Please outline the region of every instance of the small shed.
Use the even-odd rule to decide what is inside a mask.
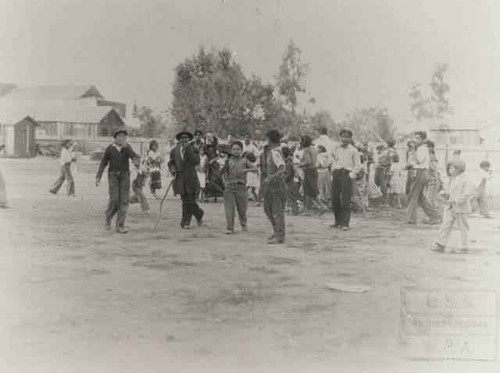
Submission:
[[[1,135],[1,143],[5,144],[5,155],[8,157],[12,157],[27,158],[36,156],[36,128],[39,124],[29,116],[27,116],[20,120],[10,121],[4,121],[0,119]]]

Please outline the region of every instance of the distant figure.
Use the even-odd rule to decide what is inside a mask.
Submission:
[[[8,208],[6,190],[6,183],[3,175],[1,169],[0,171],[0,208],[4,209]],[[5,147],[5,145],[0,145],[0,153]]]
[[[460,160],[461,158],[461,150],[454,150],[452,154],[452,160],[446,164],[446,173],[448,177],[451,177],[449,170],[449,166],[451,165],[451,161],[453,161]]]
[[[480,216],[486,218],[493,218],[489,210],[487,196],[486,192],[488,183],[491,179],[492,176],[491,165],[489,161],[483,161],[480,163],[481,175],[480,180],[476,187],[474,195],[472,199],[472,212],[479,210]]]
[[[440,230],[438,239],[432,249],[433,251],[444,252],[455,222],[457,223],[460,233],[460,243],[459,252],[464,253],[468,252],[468,235],[469,227],[467,219],[467,215],[471,213],[470,201],[474,191],[473,185],[467,179],[465,173],[465,162],[459,159],[450,161],[450,171],[451,179],[449,195],[445,202],[445,206],[443,216],[443,221]]]
[[[60,175],[49,190],[53,194],[57,194],[65,180],[67,184],[67,196],[75,196],[75,185],[74,180],[71,169],[72,162],[76,162],[76,158],[73,151],[74,147],[74,143],[70,140],[66,140],[62,142],[62,147],[60,157]]]
[[[259,187],[259,175],[257,170],[256,172],[252,172],[248,174],[247,187],[254,199],[257,204],[261,203],[260,202],[260,198],[257,192]],[[244,155],[250,159],[254,159],[254,163],[257,164],[257,159],[259,151],[256,145],[252,142],[250,134],[246,134],[244,140],[243,147],[243,151]]]
[[[129,204],[130,176],[129,159],[136,160],[140,158],[127,142],[128,132],[124,129],[120,129],[114,132],[114,143],[108,146],[101,161],[96,177],[96,186],[100,186],[100,181],[105,168],[108,166],[108,177],[109,199],[108,206],[105,213],[105,227],[108,231],[111,227],[111,222],[115,214],[117,215],[116,222],[116,231],[123,234],[128,232],[125,228],[125,221]]]
[[[197,147],[199,148],[200,156],[200,162],[198,166],[196,167],[198,179],[200,184],[200,188],[199,201],[205,201],[206,176],[207,168],[207,158],[206,154],[205,149],[202,145],[201,147]],[[197,146],[196,142],[196,138],[195,141],[195,146]]]
[[[300,211],[299,210],[298,201],[302,201],[302,197],[299,192],[299,184],[295,180],[295,170],[293,162],[293,153],[290,148],[286,146],[281,149],[284,158],[285,164],[285,173],[286,193],[286,197],[288,206],[291,210],[293,215],[298,215]]]
[[[317,151],[312,145],[312,137],[305,135],[301,137],[300,143],[303,150],[302,158],[299,167],[303,170],[304,176],[303,182],[304,198],[304,208],[306,211],[310,211],[314,208],[321,210],[326,211],[326,207],[317,198],[319,194],[317,162]]]
[[[130,204],[140,203],[142,212],[149,212],[150,208],[146,198],[143,192],[143,187],[145,186],[147,175],[147,167],[144,158],[140,160],[135,160],[133,164],[137,170],[136,176],[132,182],[132,190],[134,193],[129,199]]]
[[[400,162],[398,154],[397,153],[392,156],[392,162],[389,174],[390,177],[388,193],[389,197],[389,204],[394,207],[400,209],[402,208],[402,201],[405,194],[405,172]]]
[[[408,197],[410,192],[412,183],[414,182],[416,175],[416,169],[413,167],[415,163],[416,151],[417,147],[415,141],[412,140],[407,142],[406,163],[405,169],[407,173],[405,192]]]
[[[162,158],[159,149],[158,143],[156,140],[152,140],[150,143],[146,161],[147,168],[150,176],[150,190],[152,195],[157,199],[156,191],[162,188],[161,170]]]
[[[331,158],[326,148],[322,145],[317,145],[318,152],[317,159],[318,184],[319,194],[319,198],[322,203],[329,204],[331,199],[331,179],[330,172],[331,162]]]

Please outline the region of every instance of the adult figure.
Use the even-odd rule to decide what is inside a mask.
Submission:
[[[204,146],[203,133],[201,130],[195,130],[194,133],[194,145],[199,149]]]
[[[200,157],[199,150],[195,145],[193,141],[193,136],[190,132],[182,131],[175,136],[178,141],[177,146],[170,152],[170,160],[168,165],[170,172],[174,173],[173,190],[175,195],[180,195],[182,202],[182,215],[180,224],[182,229],[189,229],[193,215],[196,218],[198,225],[202,225],[203,221],[204,211],[198,205],[196,200],[200,189],[200,186],[197,174],[196,167],[200,162]]]
[[[429,224],[439,224],[441,220],[441,216],[436,207],[429,202],[424,192],[424,189],[429,179],[429,175],[430,159],[429,150],[426,144],[427,136],[426,131],[417,131],[415,134],[415,142],[417,147],[412,168],[416,170],[415,178],[411,186],[408,198],[408,205],[407,224],[417,224],[417,209],[419,205],[423,210],[429,219]]]
[[[246,134],[244,138],[243,149],[243,155],[253,163],[257,166],[257,159],[259,151],[257,147],[252,141],[251,134]],[[260,203],[260,198],[257,192],[260,184],[259,177],[257,169],[255,172],[248,173],[247,178],[247,188],[253,197],[256,203]]]
[[[60,174],[56,181],[54,182],[49,190],[53,194],[57,194],[60,189],[66,180],[67,186],[67,196],[75,196],[75,186],[74,179],[71,168],[73,162],[76,162],[76,157],[74,153],[74,142],[71,140],[63,140],[60,157]]]
[[[216,201],[217,197],[223,197],[224,187],[220,171],[222,170],[218,162],[219,158],[219,145],[217,137],[210,130],[206,135],[205,153],[207,157],[206,178],[205,198],[212,197]]]
[[[316,130],[319,135],[319,137],[314,141],[314,145],[317,147],[321,145],[325,148],[328,155],[331,155],[335,147],[335,143],[328,137],[328,131],[326,127],[325,126],[321,126]]]

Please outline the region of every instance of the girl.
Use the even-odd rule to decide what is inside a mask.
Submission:
[[[53,194],[57,194],[59,190],[62,186],[66,179],[67,185],[67,196],[75,196],[75,186],[73,177],[71,169],[71,163],[76,162],[76,158],[74,152],[73,153],[74,143],[70,140],[65,140],[62,144],[60,159],[61,166],[60,167],[60,175],[49,190]]]
[[[235,210],[237,210],[240,223],[243,231],[247,231],[247,215],[246,217],[248,203],[247,182],[247,173],[256,171],[256,166],[245,157],[242,157],[243,145],[240,141],[234,141],[231,145],[230,155],[221,171],[225,183],[224,198],[224,204],[227,226],[226,234],[230,234],[234,233]]]
[[[205,198],[206,175],[207,165],[207,158],[204,147],[200,147],[200,163],[197,167],[197,173],[200,184],[200,193],[199,200],[204,202]]]
[[[303,151],[302,158],[299,167],[303,170],[304,176],[304,210],[310,210],[314,207],[325,212],[326,208],[318,201],[317,197],[319,193],[318,182],[318,171],[316,167],[317,161],[317,155],[316,151],[312,146],[312,138],[307,135],[301,136],[301,144]]]
[[[318,149],[317,163],[318,177],[319,199],[324,203],[328,205],[331,198],[331,180],[330,171],[331,161],[330,157],[327,152],[325,147],[319,144]]]
[[[399,162],[399,158],[398,154],[393,154],[392,158],[392,162],[389,173],[390,178],[389,187],[389,204],[399,209],[403,208],[402,203],[402,197],[405,193],[404,186],[405,181],[404,178],[404,170]]]
[[[152,140],[150,143],[146,163],[149,171],[150,177],[150,189],[151,193],[155,198],[159,198],[156,194],[156,190],[162,189],[161,172],[161,167],[162,161],[160,153],[158,149],[158,144],[156,140]]]

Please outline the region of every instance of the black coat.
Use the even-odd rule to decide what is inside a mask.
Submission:
[[[168,164],[169,170],[174,174],[175,178],[173,185],[173,190],[175,195],[194,194],[198,194],[200,189],[200,185],[197,174],[196,167],[200,162],[199,148],[191,144],[186,147],[184,155],[184,159],[182,159],[180,151],[181,147],[179,144],[171,150],[170,156],[170,160]]]

